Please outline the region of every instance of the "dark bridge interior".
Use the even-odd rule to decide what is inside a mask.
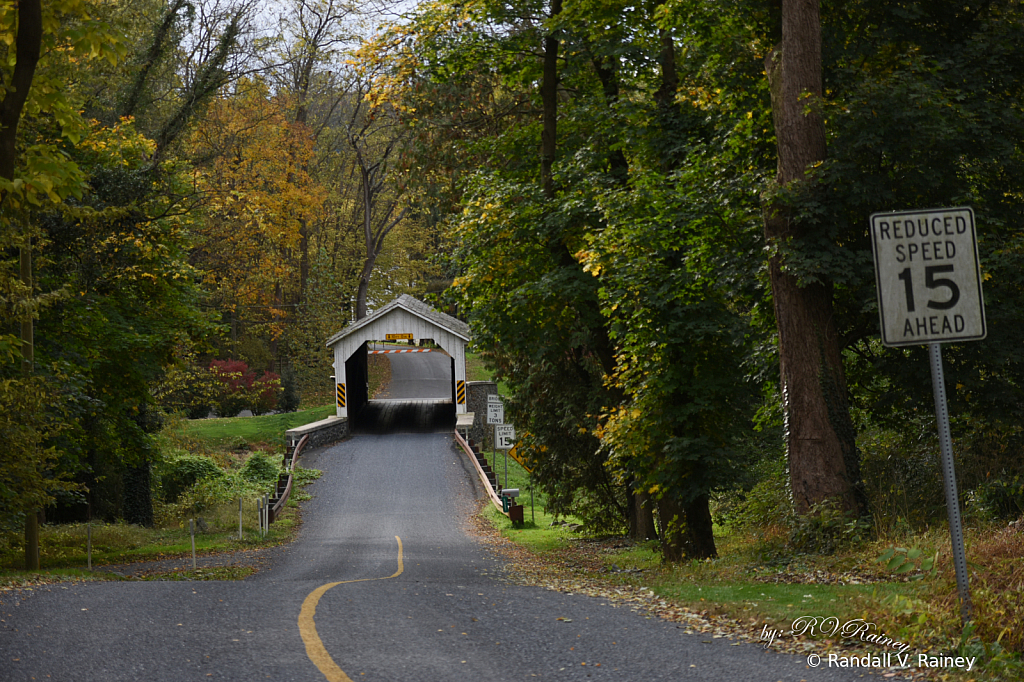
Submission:
[[[346,372],[349,384],[348,405],[353,433],[435,433],[455,430],[456,414],[454,399],[454,361],[446,353],[437,350],[429,352],[387,354],[391,369],[391,379],[380,398],[370,400],[367,394],[368,364],[368,348],[365,342],[346,362]]]

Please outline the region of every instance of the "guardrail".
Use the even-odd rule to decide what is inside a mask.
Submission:
[[[497,494],[490,479],[486,474],[479,460],[477,452],[466,442],[458,431],[454,432],[456,441],[463,449],[472,461],[487,492],[490,500],[495,507],[505,515],[509,515],[504,509],[501,499]]]
[[[305,434],[293,448],[287,448],[283,463],[288,473],[279,476],[275,492],[271,499],[268,514],[269,518],[268,523],[272,523],[281,515],[290,496],[293,485],[293,474],[295,465],[303,449],[309,440],[309,434]]]

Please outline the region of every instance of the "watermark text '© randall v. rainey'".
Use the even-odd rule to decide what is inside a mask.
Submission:
[[[845,668],[906,668],[910,667],[925,668],[958,668],[969,672],[973,669],[976,657],[918,654],[899,654],[887,653],[872,655],[844,655],[836,653],[830,653],[823,657],[814,653],[807,655],[807,663],[809,667],[816,668],[821,666]]]

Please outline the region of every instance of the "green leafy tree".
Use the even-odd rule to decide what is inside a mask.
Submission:
[[[76,213],[48,213],[39,222],[46,236],[45,263],[39,270],[39,284],[45,288],[67,292],[39,322],[38,355],[75,377],[63,391],[75,414],[74,426],[62,436],[65,464],[90,487],[88,502],[96,513],[146,524],[152,523],[148,471],[156,453],[153,435],[161,426],[152,391],[175,360],[176,349],[211,332],[214,328],[207,316],[198,310],[197,273],[187,264],[183,216],[177,213],[175,184],[184,180],[171,165],[165,166],[160,177],[146,171],[154,143],[138,134],[128,121],[111,128],[98,127],[74,149],[74,157],[89,179]],[[123,479],[120,489],[111,483]]]
[[[582,515],[592,527],[628,524],[635,535],[649,537],[654,531],[644,520],[657,504],[672,527],[664,539],[667,558],[714,555],[708,499],[730,476],[731,444],[711,434],[724,423],[742,423],[745,389],[729,382],[738,372],[722,373],[707,407],[693,396],[712,385],[686,381],[689,375],[713,376],[717,361],[737,368],[742,355],[743,317],[728,310],[725,294],[688,281],[688,248],[669,249],[672,239],[698,242],[709,230],[669,199],[677,182],[667,174],[710,129],[697,123],[708,115],[693,105],[675,110],[674,44],[649,11],[613,3],[570,7],[532,5],[507,15],[507,8],[483,4],[469,9],[437,3],[423,8],[419,22],[396,30],[407,42],[408,55],[395,66],[395,91],[415,114],[416,125],[438,126],[417,138],[426,157],[443,160],[445,147],[459,150],[482,169],[474,176],[465,168],[461,213],[453,219],[452,260],[461,270],[454,281],[484,354],[511,389],[510,412],[537,464],[536,478],[548,492],[552,510]],[[713,329],[734,335],[715,347],[710,330],[690,346],[653,343],[676,315],[698,330],[712,309],[723,311]],[[630,369],[646,351],[652,358],[643,370],[678,360],[703,342],[708,346],[675,375],[661,371],[662,383],[646,383]],[[679,300],[641,287],[664,276],[680,287]],[[650,409],[647,419],[627,423],[623,416]],[[717,423],[708,416],[728,404]],[[642,320],[651,326],[642,333],[634,327]],[[618,310],[626,291],[631,305]],[[444,172],[460,172],[452,163]]]
[[[36,296],[33,283],[32,240],[39,235],[31,228],[30,211],[60,203],[66,198],[81,192],[82,177],[74,163],[69,163],[59,148],[64,141],[77,142],[84,124],[72,99],[65,95],[58,76],[61,61],[102,57],[114,62],[123,48],[105,25],[90,18],[87,2],[68,0],[43,6],[38,0],[0,3],[0,29],[3,33],[4,64],[0,76],[7,89],[0,106],[0,248],[18,247],[20,254],[17,276],[8,262],[0,273],[1,288],[7,295],[5,317],[21,321],[22,364],[27,383],[32,381],[35,345],[33,319],[49,298]],[[38,568],[38,533],[36,513],[26,514],[26,569]],[[50,468],[50,456],[37,450],[39,438],[31,436],[21,441],[28,449],[16,454],[41,472]],[[44,479],[26,476],[20,494],[30,500],[51,499],[46,491],[29,486]],[[20,388],[12,383],[7,390],[8,397],[18,394]],[[23,119],[32,126],[21,125]]]
[[[52,503],[57,493],[64,491],[77,491],[78,487],[68,480],[59,467],[60,453],[52,442],[61,430],[60,413],[53,410],[62,401],[51,384],[40,376],[22,377],[9,376],[9,372],[20,364],[19,338],[6,335],[0,338],[0,369],[4,370],[0,382],[0,425],[5,435],[6,446],[0,452],[0,525],[7,527],[24,524],[26,517],[35,517],[38,510]]]

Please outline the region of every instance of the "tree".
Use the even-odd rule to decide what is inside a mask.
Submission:
[[[28,0],[20,3],[14,12],[9,6],[6,18],[12,28],[16,22],[14,66],[10,79],[7,93],[0,104],[0,178],[13,182],[17,156],[16,146],[18,126],[22,111],[27,101],[39,58],[43,35],[43,18],[40,0]],[[32,346],[29,339],[27,345]]]
[[[353,39],[342,27],[354,10],[351,6],[335,0],[295,0],[287,17],[281,19],[282,35],[279,39],[282,46],[274,70],[283,86],[293,97],[293,110],[291,114],[296,125],[308,127],[313,140],[319,140],[321,134],[331,122],[333,114],[344,98],[334,91],[334,72],[340,70],[341,46]],[[310,264],[310,234],[317,224],[302,218],[300,226],[299,259],[299,287],[298,302],[305,303]],[[302,170],[308,173],[311,169],[306,167]]]
[[[153,94],[155,67],[172,55],[177,59],[174,77],[160,88],[175,103],[163,116],[152,120],[154,128],[149,131],[156,143],[152,161],[154,166],[163,159],[216,94],[231,81],[243,77],[248,71],[244,60],[252,55],[244,55],[243,35],[249,28],[247,23],[256,4],[252,0],[223,7],[220,0],[191,4],[175,0],[166,10],[154,30],[148,46],[137,54],[135,61],[138,65],[118,109],[121,117],[136,115],[143,102],[142,95],[148,95],[151,102],[159,96]],[[180,14],[185,11],[191,27],[198,26],[195,31],[172,30],[180,21]]]
[[[259,327],[258,332],[273,340],[284,332],[288,298],[298,290],[291,253],[299,246],[302,225],[315,217],[325,199],[323,188],[305,172],[313,153],[313,142],[305,126],[290,124],[285,115],[291,103],[288,95],[271,95],[266,84],[260,81],[242,81],[234,93],[217,98],[191,136],[192,154],[207,161],[196,171],[196,184],[207,197],[206,217],[192,253],[191,262],[204,272],[205,282],[216,302],[233,318],[238,310]]]
[[[38,140],[34,145],[20,145],[19,126],[23,113],[35,118],[53,114],[63,137],[74,141],[80,133],[82,122],[77,110],[61,92],[50,72],[39,78],[37,72],[45,46],[47,55],[56,44],[68,44],[76,57],[91,55],[116,60],[120,46],[102,24],[88,18],[83,1],[69,0],[44,8],[39,0],[27,0],[19,3],[8,2],[0,5],[0,26],[5,34],[6,66],[3,71],[6,93],[0,106],[0,218],[4,246],[15,243],[20,249],[19,285],[13,287],[5,272],[5,289],[13,290],[21,302],[15,313],[21,320],[22,364],[26,382],[30,382],[33,371],[35,344],[32,319],[46,299],[34,296],[32,257],[32,233],[27,214],[31,209],[51,202],[60,203],[65,197],[81,191],[81,177],[74,165],[66,162],[53,139]],[[26,569],[38,568],[38,528],[36,515],[30,512],[26,517]],[[40,470],[49,469],[51,453],[38,452],[38,438],[30,436],[22,442],[29,448],[20,455]],[[49,500],[48,494],[29,485],[46,479],[25,477],[25,499]],[[18,392],[14,384],[7,387],[7,395]],[[70,29],[71,22],[78,24],[74,33]],[[10,46],[14,46],[14,55],[9,54]]]
[[[840,340],[832,304],[832,284],[826,277],[804,282],[792,268],[786,250],[793,244],[810,243],[821,234],[794,215],[780,196],[783,192],[797,192],[807,173],[826,158],[825,130],[820,111],[822,93],[821,34],[818,0],[785,0],[782,4],[781,26],[782,42],[766,58],[778,150],[778,189],[766,201],[765,238],[773,251],[768,263],[778,334],[783,406],[787,421],[787,446],[792,491],[797,511],[805,512],[818,502],[839,497],[843,508],[861,515],[867,511],[859,470],[859,456],[849,409]]]
[[[57,474],[60,454],[52,441],[60,433],[61,425],[53,410],[62,399],[42,376],[7,378],[7,370],[20,362],[19,338],[6,335],[0,342],[0,369],[5,370],[0,380],[0,427],[5,435],[5,447],[0,450],[0,522],[5,526],[18,522],[26,524],[26,570],[38,569],[38,525],[33,528],[32,519],[38,520],[38,511],[52,503],[56,493],[76,491],[80,488]]]
[[[938,206],[972,205],[978,218],[989,336],[983,343],[946,345],[944,353],[951,413],[960,415],[967,466],[958,465],[962,491],[990,484],[999,476],[1007,480],[1021,472],[1019,459],[993,456],[983,443],[1014,439],[1020,404],[1020,268],[1020,226],[1023,206],[1011,180],[1020,170],[1024,120],[1014,103],[1022,92],[1021,12],[1017,3],[997,2],[962,7],[953,3],[914,4],[906,7],[866,0],[823,12],[825,93],[824,113],[829,129],[829,155],[795,202],[797,212],[813,221],[829,238],[801,268],[824,271],[834,284],[833,304],[840,331],[852,401],[869,416],[862,421],[864,432],[898,431],[901,438],[916,441],[933,430],[920,415],[933,413],[932,392],[926,348],[886,349],[878,342],[878,322],[867,218],[872,212]]]
[[[163,425],[152,392],[182,345],[208,335],[214,329],[208,316],[199,310],[197,272],[187,264],[186,221],[177,203],[189,176],[165,163],[157,179],[148,170],[155,142],[140,135],[129,120],[110,128],[95,123],[70,154],[88,180],[75,211],[47,211],[36,218],[45,242],[37,280],[43,289],[65,292],[39,320],[38,359],[68,375],[60,380],[68,422],[57,443],[61,452],[61,468],[87,487],[84,509],[77,504],[57,510],[67,518],[84,519],[90,514],[151,525],[149,469],[157,454],[155,434]]]
[[[366,54],[364,49],[363,60],[357,67],[346,91],[341,116],[341,130],[345,144],[354,157],[353,168],[358,177],[359,198],[358,202],[362,237],[365,253],[356,291],[355,315],[357,320],[367,315],[367,296],[377,260],[383,250],[389,234],[410,214],[411,208],[407,194],[409,170],[400,158],[409,132],[389,102],[379,100],[375,85],[379,76],[380,64],[376,56]]]
[[[544,37],[543,46],[544,51],[541,84],[541,95],[543,114],[541,141],[541,181],[545,196],[549,199],[555,199],[555,189],[553,171],[557,148],[558,88],[559,83],[558,56],[560,37],[556,27],[552,27],[551,31]],[[562,10],[562,0],[551,0],[549,18],[554,22],[558,20]]]
[[[13,183],[16,160],[17,129],[22,110],[27,100],[40,53],[43,32],[41,4],[38,0],[30,0],[17,7],[17,30],[15,46],[15,66],[11,76],[10,87],[0,106],[0,178]],[[38,520],[33,509],[26,517],[26,570],[38,569]],[[31,377],[33,361],[33,323],[30,315],[25,315],[21,325],[21,337],[24,375]],[[32,286],[32,270],[31,237],[20,248],[20,278],[22,287],[30,293]],[[30,451],[38,448],[38,444],[29,442],[28,447]]]
[[[158,160],[158,146],[137,133],[131,121],[118,119],[118,73],[109,69],[127,54],[119,6],[88,7],[82,2],[64,2],[43,8],[42,53],[18,132],[19,163],[13,181],[4,188],[5,245],[20,236],[5,228],[15,221],[31,231],[20,239],[37,238],[35,247],[42,255],[33,285],[45,294],[19,288],[19,317],[39,316],[32,351],[37,373],[62,390],[48,395],[57,426],[47,431],[47,477],[52,490],[60,489],[60,476],[72,476],[87,488],[84,500],[107,517],[120,516],[147,524],[152,520],[148,471],[155,449],[152,434],[160,425],[150,389],[173,358],[173,351],[183,339],[210,333],[208,319],[198,313],[194,286],[195,274],[182,261],[185,182],[167,149],[200,107],[195,99],[172,111],[173,126],[154,126],[166,146]],[[85,66],[95,56],[110,66],[89,71]],[[91,112],[108,125],[82,119],[86,101]],[[215,80],[221,67],[214,65],[209,72]],[[129,21],[145,21],[133,14]]]
[[[514,393],[508,405],[512,417],[529,435],[524,438],[538,462],[536,477],[548,493],[550,510],[581,515],[593,526],[609,528],[623,522],[630,513],[627,488],[614,480],[595,434],[599,415],[619,392],[605,387],[605,378],[614,366],[613,352],[598,302],[595,282],[573,257],[590,227],[601,221],[590,196],[590,173],[604,173],[614,152],[606,144],[584,151],[584,170],[558,175],[558,161],[580,150],[560,146],[561,137],[577,142],[589,124],[603,129],[607,108],[597,109],[591,100],[570,110],[581,118],[563,128],[563,91],[592,92],[597,82],[589,59],[580,62],[578,35],[565,29],[563,14],[556,3],[547,9],[537,4],[515,12],[496,6],[466,11],[460,6],[433,5],[402,47],[405,58],[395,69],[403,111],[415,110],[417,131],[437,121],[440,130],[416,135],[417,151],[445,164],[445,178],[465,194],[452,239],[452,263],[458,265],[455,285],[487,358]],[[567,67],[558,68],[559,42],[564,34],[574,41]],[[458,171],[474,159],[486,169],[459,182]]]

